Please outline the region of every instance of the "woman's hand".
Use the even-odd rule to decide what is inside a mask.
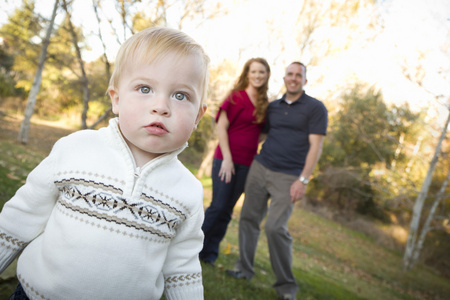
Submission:
[[[230,182],[232,177],[235,173],[234,165],[233,161],[225,159],[222,162],[221,167],[219,172],[219,176],[221,180],[221,181],[225,181],[225,183],[229,183]]]

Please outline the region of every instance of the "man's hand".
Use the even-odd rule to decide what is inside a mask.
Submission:
[[[299,181],[300,180],[295,180],[291,186],[290,190],[291,202],[294,203],[297,201],[301,200],[304,196],[306,191],[306,185]]]

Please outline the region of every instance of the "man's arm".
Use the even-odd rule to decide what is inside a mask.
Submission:
[[[308,138],[309,138],[310,147],[305,160],[305,165],[300,176],[302,177],[309,178],[311,175],[319,159],[322,152],[323,143],[325,135],[315,134],[310,134]],[[303,198],[305,194],[306,190],[306,185],[299,181],[301,180],[296,180],[291,186],[290,192],[291,198],[291,202],[295,203],[297,201]]]

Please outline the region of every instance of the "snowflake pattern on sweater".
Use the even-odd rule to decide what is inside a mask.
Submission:
[[[101,183],[98,183],[81,179],[70,178],[65,180],[55,182],[60,191],[61,195],[58,203],[66,209],[72,211],[102,220],[134,228],[139,231],[148,232],[170,240],[175,236],[177,227],[186,219],[186,215],[180,211],[164,202],[148,195],[142,194],[139,202],[132,202],[121,195],[122,191],[111,186],[105,186]]]

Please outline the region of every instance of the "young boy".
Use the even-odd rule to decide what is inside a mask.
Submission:
[[[118,117],[109,121],[109,126],[96,131],[90,130],[79,131],[59,140],[47,158],[29,174],[27,182],[5,206],[0,215],[0,272],[4,270],[23,249],[18,261],[17,274],[20,284],[17,291],[24,290],[29,299],[160,299],[163,293],[167,299],[203,299],[202,277],[198,254],[202,247],[203,193],[201,183],[178,161],[177,156],[187,145],[187,141],[206,109],[205,102],[209,59],[201,47],[192,39],[179,31],[166,28],[148,28],[128,39],[120,48],[108,91],[112,101],[113,111]]]

